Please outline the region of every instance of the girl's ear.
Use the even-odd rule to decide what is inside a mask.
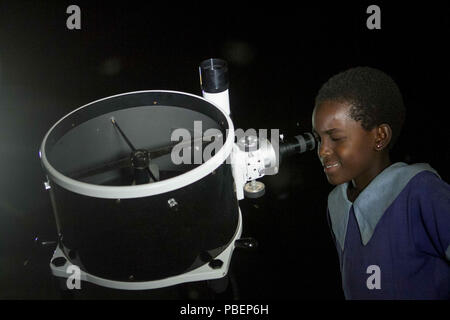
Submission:
[[[376,133],[375,141],[375,145],[374,147],[376,151],[380,151],[386,148],[389,144],[391,140],[392,136],[392,131],[391,127],[387,124],[382,124],[376,127],[375,135]]]

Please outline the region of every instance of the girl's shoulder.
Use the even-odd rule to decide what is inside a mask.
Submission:
[[[450,185],[445,181],[435,172],[426,170],[418,173],[411,179],[407,186],[410,190],[411,196],[420,198],[427,197],[436,197],[439,199],[450,201]]]

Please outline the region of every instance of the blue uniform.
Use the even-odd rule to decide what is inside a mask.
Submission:
[[[386,168],[370,182],[368,186],[361,192],[353,203],[348,200],[347,195],[348,182],[335,187],[328,197],[328,218],[339,257],[343,289],[346,299],[450,299],[450,186],[440,178],[436,171],[427,164],[408,165],[401,161]]]

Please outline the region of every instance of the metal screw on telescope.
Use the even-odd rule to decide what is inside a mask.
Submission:
[[[264,195],[265,193],[265,184],[259,181],[253,180],[247,183],[246,183],[244,187],[244,191],[245,197],[250,198],[258,198]]]

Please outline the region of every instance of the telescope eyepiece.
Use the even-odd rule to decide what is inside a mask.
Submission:
[[[221,59],[215,58],[211,58],[201,62],[199,67],[200,79],[200,83],[203,91],[210,93],[217,93],[222,92],[228,89],[229,85],[228,65],[226,61]]]
[[[311,133],[307,132],[296,136],[290,139],[286,139],[283,143],[280,144],[279,149],[280,160],[287,156],[298,153],[303,153],[307,151],[314,150],[317,144],[317,137]]]

